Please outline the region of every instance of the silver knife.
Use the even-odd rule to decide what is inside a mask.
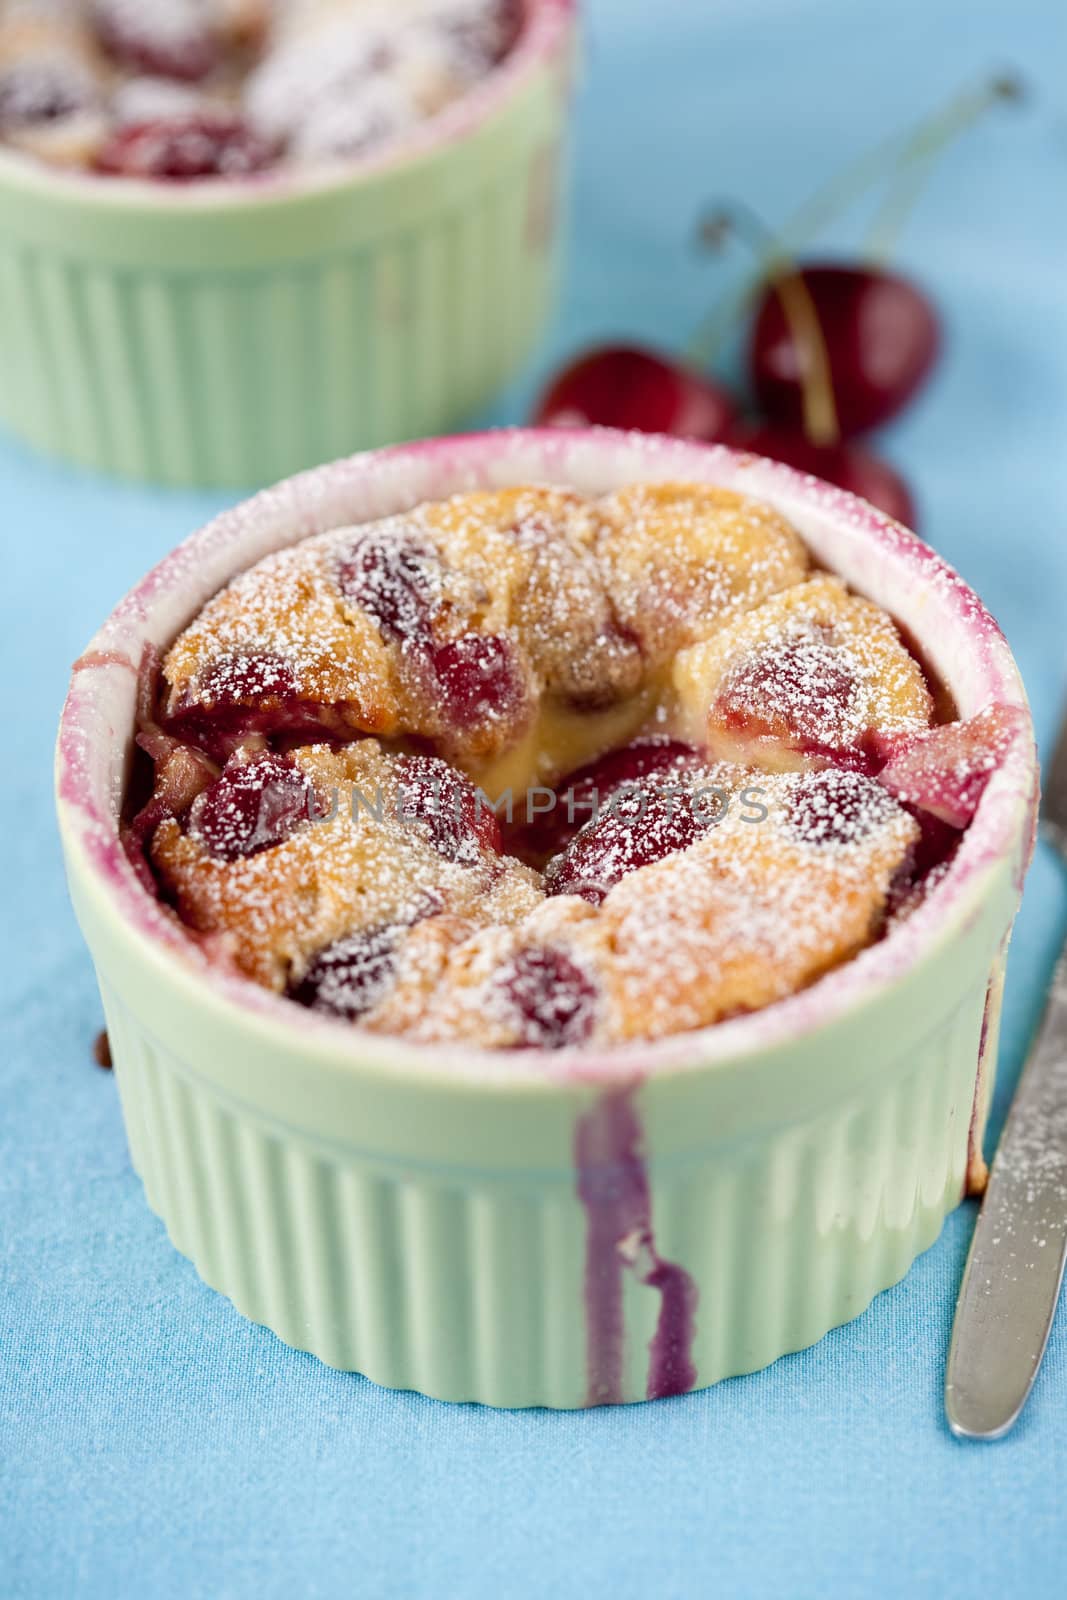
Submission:
[[[970,1248],[956,1312],[945,1380],[945,1408],[950,1429],[960,1438],[993,1440],[1006,1434],[1020,1415],[1040,1366],[1050,1334],[1067,1257],[1067,943],[1055,968],[1047,1006],[1002,1134]],[[1067,722],[1062,730],[1046,788],[1042,814],[1045,835],[1067,863]]]

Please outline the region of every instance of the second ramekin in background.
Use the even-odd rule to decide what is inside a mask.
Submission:
[[[576,0],[528,0],[524,31],[510,58],[461,101],[376,160],[339,176],[285,175],[183,186],[66,174],[0,148],[0,421],[31,444],[84,466],[174,485],[254,486],[357,449],[453,428],[489,400],[533,346],[551,305],[560,244],[560,185],[574,46]]]

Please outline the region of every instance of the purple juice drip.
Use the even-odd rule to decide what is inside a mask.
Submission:
[[[688,1392],[697,1383],[697,1373],[692,1357],[692,1345],[695,1334],[695,1312],[698,1296],[696,1284],[688,1272],[678,1264],[666,1262],[654,1255],[654,1266],[642,1281],[659,1291],[661,1298],[660,1312],[655,1333],[650,1344],[650,1359],[646,1393],[650,1400]]]
[[[624,1346],[623,1273],[628,1270],[660,1294],[660,1313],[649,1348],[648,1399],[689,1391],[698,1377],[691,1357],[698,1289],[683,1267],[663,1260],[655,1249],[647,1171],[641,1149],[642,1129],[632,1101],[635,1084],[606,1092],[577,1125],[575,1147],[579,1197],[587,1217],[585,1288],[587,1341],[588,1405],[621,1403]]]

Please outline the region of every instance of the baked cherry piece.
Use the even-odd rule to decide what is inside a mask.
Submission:
[[[609,752],[569,775],[565,781],[566,791],[573,791],[576,803],[580,796],[596,792],[602,805],[621,787],[632,785],[649,776],[692,770],[701,763],[700,753],[692,746],[664,735],[649,735],[633,740],[630,744]]]
[[[346,936],[319,953],[311,963],[301,981],[288,990],[289,997],[312,1010],[353,1021],[367,1014],[381,1000],[393,974],[399,930],[395,925],[383,925]]]
[[[667,358],[636,346],[610,346],[589,351],[557,376],[540,403],[533,421],[542,426],[578,427],[599,425],[715,441],[724,439],[736,415],[731,397],[720,387]]]
[[[123,67],[155,77],[195,82],[207,76],[219,61],[219,42],[211,26],[210,5],[203,0],[94,0],[93,13],[97,34],[104,49]]]
[[[816,757],[871,774],[877,770],[885,756],[877,737],[864,734],[848,745],[832,742],[833,729],[850,725],[860,690],[855,678],[845,663],[842,652],[826,639],[800,639],[767,649],[745,661],[730,672],[715,702],[715,718],[727,731],[757,740],[768,738],[783,741],[808,757]]]
[[[839,428],[846,438],[879,427],[903,410],[933,370],[941,343],[937,315],[922,291],[903,277],[880,268],[816,263],[799,271],[818,322],[825,345]],[[772,282],[765,288],[753,320],[749,356],[752,383],[761,411],[772,421],[800,430],[803,423],[807,352],[797,340]]]
[[[439,564],[429,548],[415,541],[407,541],[370,529],[355,540],[350,552],[338,569],[337,582],[344,598],[373,617],[387,635],[403,641],[428,637],[430,612],[435,595],[435,579]]]
[[[137,179],[178,182],[210,178],[237,178],[257,174],[273,164],[276,150],[237,115],[202,111],[119,127],[98,153],[95,166],[100,173]]]
[[[136,745],[150,758],[152,765],[151,786],[144,795],[144,810],[158,813],[157,819],[167,816],[182,817],[201,793],[215,782],[218,776],[217,768],[203,753],[154,729],[136,734]],[[138,826],[136,816],[133,825]]]
[[[160,824],[169,818],[184,816],[199,795],[217,779],[217,768],[202,752],[161,732],[152,720],[151,709],[154,703],[148,684],[149,675],[143,668],[138,690],[140,732],[135,736],[138,752],[134,760],[126,806],[133,815],[120,826],[120,841],[127,858],[142,885],[154,896],[158,894],[158,886],[148,859],[146,847]],[[151,768],[139,757],[142,751],[149,757]],[[146,650],[146,660],[153,659]]]
[[[950,825],[928,812],[904,802],[899,803],[910,814],[920,830],[918,839],[894,875],[889,886],[886,909],[887,925],[895,918],[909,913],[917,907],[929,887],[940,878],[944,870],[954,859],[964,835],[964,831]]]
[[[764,424],[743,424],[732,430],[729,441],[735,448],[777,460],[857,495],[907,527],[914,529],[916,525],[916,509],[910,491],[902,477],[890,466],[859,445],[845,441],[830,445],[814,445],[801,430],[784,425]]]
[[[313,795],[308,777],[286,757],[267,752],[246,761],[231,761],[216,782],[197,796],[190,813],[189,830],[215,859],[229,861],[251,856],[282,843],[310,815]]]
[[[520,1046],[554,1049],[582,1044],[590,1035],[595,1018],[596,991],[592,982],[562,949],[552,946],[523,949],[498,976],[499,988],[518,1017],[521,1031]]]
[[[433,641],[432,616],[439,589],[440,565],[434,550],[416,539],[406,540],[371,528],[358,537],[336,573],[342,596],[374,617],[386,637],[397,640],[428,681],[426,687],[442,711],[444,723],[452,730],[467,730],[495,720],[505,721],[514,716],[524,702],[526,689],[513,648],[504,636],[471,633],[441,642]]]
[[[330,733],[352,737],[341,721],[334,717],[330,707],[301,700],[292,669],[284,659],[268,652],[247,653],[218,657],[199,677],[194,700],[166,716],[166,731],[198,746],[223,761],[237,742],[251,734],[282,735],[314,739]]]
[[[404,822],[427,822],[433,846],[444,859],[468,865],[477,865],[482,849],[500,854],[502,845],[499,822],[491,807],[481,803],[474,785],[445,761],[431,756],[414,755],[401,757],[398,763],[401,806]]]
[[[467,634],[431,649],[430,661],[446,720],[453,728],[468,729],[493,720],[506,720],[513,716],[524,700],[524,688],[513,650],[505,638],[494,635]]]
[[[888,761],[880,776],[882,784],[896,798],[918,813],[926,813],[955,829],[963,829],[970,823],[993,772],[1001,765],[1012,743],[1026,725],[1025,714],[1018,708],[992,705],[966,721],[939,726],[916,735]]]
[[[791,829],[804,843],[820,847],[841,846],[859,842],[890,819],[896,808],[892,797],[874,780],[854,771],[828,769],[803,774],[789,791],[786,802],[786,814]]]
[[[546,891],[550,895],[573,894],[599,906],[614,885],[630,873],[689,847],[705,832],[712,818],[705,818],[689,796],[667,787],[636,786],[630,795],[617,790],[613,802],[598,819],[586,822],[563,853],[553,858],[545,868]]]
[[[580,829],[606,808],[612,797],[621,787],[638,784],[648,777],[691,770],[700,764],[702,758],[693,746],[662,736],[652,735],[635,740],[626,746],[610,752],[570,773],[556,786],[554,806],[542,817],[536,818],[521,830],[521,849],[535,859],[542,859],[562,851]]]
[[[267,699],[279,699],[295,695],[297,686],[292,667],[280,656],[263,651],[220,656],[200,675],[198,699],[208,707],[223,709]]]

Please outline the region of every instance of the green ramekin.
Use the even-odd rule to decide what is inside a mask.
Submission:
[[[468,96],[379,159],[339,176],[283,175],[181,186],[61,173],[0,147],[0,421],[38,448],[91,468],[176,485],[256,486],[349,452],[455,427],[490,399],[533,347],[551,306],[559,258],[559,190],[575,35],[575,0],[529,0],[526,30],[512,57]]]
[[[927,1247],[981,1165],[981,1141],[995,1057],[1004,953],[1033,842],[1037,767],[1023,689],[1003,636],[972,592],[919,540],[860,501],[782,467],[721,449],[621,433],[518,431],[386,449],[299,477],[222,516],[164,561],[120,605],[76,669],[60,732],[57,772],[59,814],[73,901],[99,975],[133,1161],[175,1244],[242,1312],[331,1364],[444,1399],[566,1407],[673,1392],[759,1368],[855,1316]],[[268,551],[325,527],[376,517],[454,491],[540,480],[598,493],[637,479],[697,479],[739,488],[778,505],[822,560],[883,604],[920,640],[966,716],[993,702],[1020,708],[1021,732],[989,784],[951,870],[906,924],[812,988],[749,1018],[616,1051],[494,1053],[413,1046],[315,1016],[212,968],[134,875],[118,844],[118,810],[131,746],[137,669],[146,642],[163,647],[227,578]]]

